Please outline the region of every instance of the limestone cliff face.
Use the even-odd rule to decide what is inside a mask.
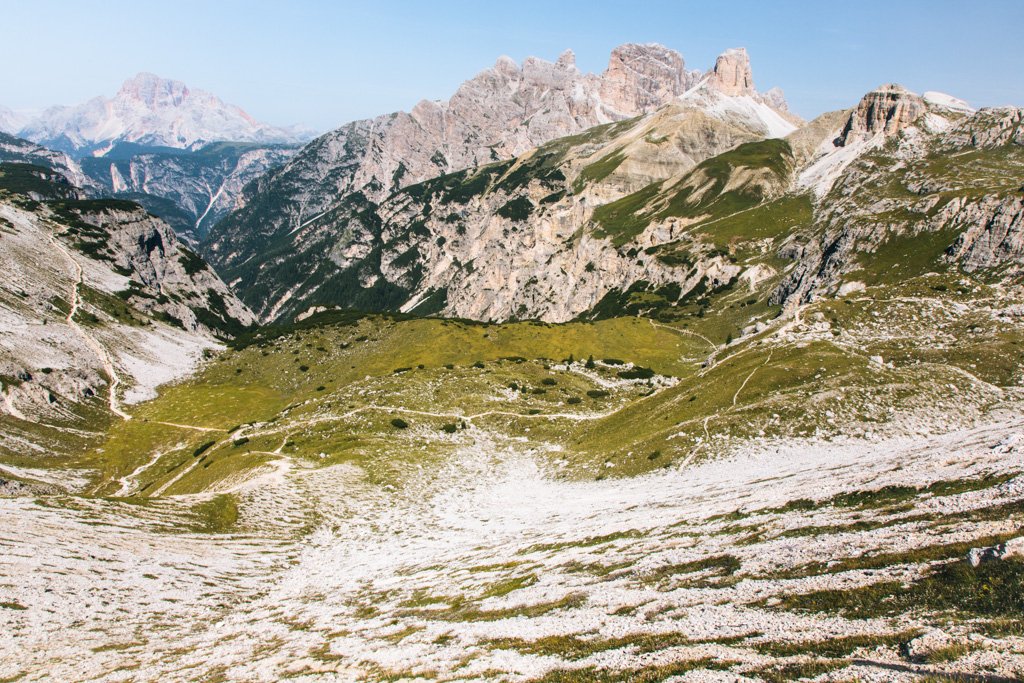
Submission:
[[[887,135],[892,135],[910,126],[926,111],[924,99],[899,85],[889,84],[881,87],[865,95],[853,112],[836,142],[837,146],[846,146],[880,133]]]
[[[609,110],[629,116],[641,114],[658,107],[684,92],[694,85],[700,72],[686,72],[684,60],[679,53],[659,45],[641,45],[627,44],[616,48],[612,51],[608,66],[600,80],[599,98]]]
[[[735,48],[727,51],[718,57],[711,75],[711,81],[718,90],[729,96],[738,96],[755,94],[752,72],[748,55],[744,48]]]
[[[968,272],[994,268],[1006,264],[1024,265],[1024,196],[1009,197],[989,196],[971,201],[965,198],[957,198],[945,206],[936,218],[937,222],[956,228],[961,232],[948,250],[949,258],[963,264],[963,268]]]
[[[452,172],[512,158],[553,140],[669,107],[685,107],[691,136],[674,136],[672,145],[630,142],[610,176],[590,201],[603,202],[644,186],[652,180],[683,171],[711,155],[749,139],[788,133],[794,128],[780,92],[766,98],[756,94],[750,78],[740,84],[745,100],[728,96],[708,83],[711,75],[687,70],[681,55],[659,45],[623,45],[612,53],[607,70],[600,74],[582,74],[569,51],[553,63],[530,57],[521,66],[506,57],[462,85],[448,102],[420,102],[412,110],[352,123],[311,142],[289,163],[251,185],[243,207],[216,225],[203,245],[204,252],[264,318],[283,309],[278,305],[297,282],[258,281],[262,268],[277,270],[281,261],[299,262],[309,240],[342,242],[333,252],[347,250],[349,227],[337,223],[336,216],[352,203],[380,204],[397,190]],[[730,51],[730,64],[742,60],[749,77],[749,62],[744,51]],[[328,275],[317,270],[317,279]]]
[[[772,296],[774,301],[795,303],[834,293],[857,272],[871,273],[875,260],[886,263],[888,249],[905,249],[889,267],[900,273],[916,267],[921,273],[954,268],[970,273],[986,270],[1014,275],[1024,271],[1024,137],[1021,133],[1022,109],[1005,108],[974,111],[955,98],[934,93],[924,99],[898,86],[886,86],[867,94],[845,120],[832,142],[826,128],[842,118],[839,112],[821,118],[791,138],[800,153],[803,166],[796,185],[798,192],[819,183],[816,232],[812,239],[790,239],[783,255],[795,262]],[[820,138],[826,138],[815,155],[807,150]],[[879,271],[873,277],[887,277]]]

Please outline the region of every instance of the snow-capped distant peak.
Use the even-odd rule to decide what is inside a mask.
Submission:
[[[188,148],[214,141],[273,143],[303,141],[311,137],[293,129],[279,128],[258,121],[237,106],[226,103],[211,93],[190,89],[185,83],[148,73],[140,73],[123,83],[113,98],[98,97],[73,107],[53,107],[23,127],[19,134],[34,141],[75,154],[100,154],[121,141],[178,148]]]
[[[966,101],[941,92],[933,91],[927,91],[923,93],[923,99],[929,104],[967,113],[972,113],[976,110],[969,105]]]

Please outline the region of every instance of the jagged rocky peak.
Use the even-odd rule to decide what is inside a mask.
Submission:
[[[576,69],[576,60],[574,51],[570,49],[565,49],[556,61],[556,66],[562,69]]]
[[[711,75],[711,83],[725,95],[732,96],[752,95],[756,94],[749,57],[745,48],[734,48],[727,50],[718,57]],[[777,94],[781,99],[781,90]]]
[[[836,146],[845,146],[881,133],[887,136],[895,134],[914,123],[926,110],[925,99],[897,84],[886,84],[866,94],[854,110],[847,122],[840,135],[835,141]]]
[[[152,109],[172,107],[180,107],[192,93],[184,82],[169,79],[165,79],[149,72],[141,72],[123,83],[116,97],[120,99],[137,101]]]
[[[764,103],[782,112],[789,112],[788,104],[785,98],[783,90],[778,87],[773,87],[760,95]]]
[[[619,112],[630,115],[643,113],[686,91],[690,86],[690,75],[686,72],[684,58],[677,52],[658,44],[624,44],[614,49],[611,54],[608,67],[601,77],[600,97],[605,104]]]
[[[165,79],[150,73],[140,73],[124,82],[113,98],[97,97],[73,107],[53,106],[26,123],[18,134],[32,141],[71,154],[77,158],[104,155],[119,143],[127,142],[185,149],[197,147],[213,141],[265,143],[297,142],[309,139],[308,131],[275,127],[256,120],[239,107],[225,102],[212,93],[190,88],[180,81]]]
[[[603,115],[593,120],[597,123],[647,113],[683,93],[697,81],[701,72],[687,72],[683,58],[678,52],[657,44],[623,44],[612,51],[607,69],[599,75],[581,73],[577,68],[573,50],[565,50],[554,63],[535,57],[526,57],[521,66],[508,56],[500,57],[495,64],[462,85],[452,98],[451,107],[456,108],[460,100],[471,98],[478,100],[483,93],[489,100],[503,99],[509,90],[519,91],[524,105],[547,96],[547,90],[566,92],[579,110],[577,114],[587,114],[593,103],[599,103]],[[434,108],[423,102],[419,109],[428,110]]]
[[[504,87],[511,83],[519,87],[529,88],[550,86],[561,89],[580,76],[575,64],[575,55],[570,49],[561,54],[554,63],[535,57],[527,57],[520,66],[513,58],[506,55],[499,57],[493,66],[481,72],[460,86],[453,99],[463,91],[476,92],[482,87]]]

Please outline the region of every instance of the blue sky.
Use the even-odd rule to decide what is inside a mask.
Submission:
[[[792,109],[804,117],[853,104],[866,91],[883,82],[899,82],[914,90],[944,90],[977,105],[1024,104],[1024,0],[901,0],[844,2],[778,1],[533,1],[497,2],[452,0],[333,2],[192,1],[0,0],[5,27],[0,45],[0,104],[17,109],[76,103],[99,94],[112,95],[124,79],[140,71],[150,71],[210,91],[273,124],[303,123],[323,131],[353,119],[412,107],[420,98],[445,99],[463,82],[505,54],[519,61],[530,55],[553,60],[566,48],[573,48],[581,71],[603,71],[611,48],[624,42],[658,42],[682,52],[689,68],[708,69],[723,49],[743,45],[750,51],[757,88],[783,87]]]

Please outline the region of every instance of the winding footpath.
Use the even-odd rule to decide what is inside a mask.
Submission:
[[[80,326],[74,319],[81,302],[79,289],[84,280],[83,269],[78,262],[57,239],[55,234],[51,233],[50,238],[51,243],[59,250],[72,265],[76,274],[76,279],[72,287],[69,311],[65,318],[65,322],[73,329],[93,351],[100,361],[109,380],[109,409],[113,413],[124,420],[128,420],[132,417],[120,409],[117,391],[121,382],[108,351],[102,344]]]

